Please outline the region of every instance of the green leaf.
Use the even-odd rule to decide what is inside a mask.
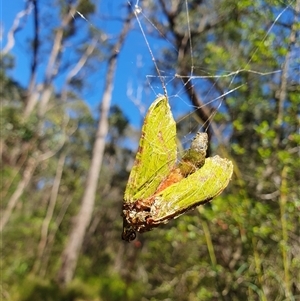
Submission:
[[[162,223],[167,223],[170,219],[175,218],[192,208],[209,201],[218,195],[226,188],[232,175],[233,169],[232,162],[217,156],[205,159],[208,140],[207,133],[198,133],[192,142],[191,147],[177,165],[176,126],[166,97],[158,97],[150,107],[144,121],[139,147],[126,189],[123,204],[123,240],[132,241],[136,236],[135,232],[144,232],[158,226]]]

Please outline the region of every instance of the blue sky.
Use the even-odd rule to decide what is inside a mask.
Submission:
[[[143,119],[138,109],[127,96],[127,92],[129,85],[132,89],[132,93],[137,96],[139,88],[143,88],[141,94],[141,101],[144,105],[144,110],[148,107],[158,94],[163,92],[161,85],[159,84],[147,86],[147,75],[155,75],[152,60],[145,41],[135,21],[135,29],[130,32],[126,39],[124,47],[120,53],[115,79],[115,84],[113,94],[112,104],[116,104],[120,106],[132,124],[136,127],[140,127]],[[11,71],[11,76],[19,82],[25,88],[28,84],[30,57],[27,53],[27,42],[33,31],[31,14],[23,29],[16,34],[16,43],[11,52],[15,58],[15,69]],[[1,14],[3,33],[2,47],[5,46],[7,33],[11,26],[17,14],[24,9],[24,0],[1,0]],[[91,83],[91,90],[86,93],[85,98],[93,112],[97,112],[97,108],[101,99],[103,79],[105,70],[99,71],[102,75],[97,74],[89,79]],[[100,10],[102,15],[114,16],[120,17],[120,8],[122,4],[126,4],[128,0],[120,0],[118,1],[102,1],[98,12],[98,14]],[[109,20],[101,24],[101,28],[110,33],[115,35],[119,33],[122,25],[120,21]],[[155,55],[164,42],[146,36]],[[184,108],[184,101],[176,102],[176,108],[180,107],[186,111],[187,107]],[[59,77],[55,82],[58,87],[61,83]],[[180,96],[184,98],[183,91]],[[138,61],[141,67],[137,67]],[[93,19],[90,23],[94,24]]]

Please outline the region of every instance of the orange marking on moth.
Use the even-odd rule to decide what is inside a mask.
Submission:
[[[155,195],[162,191],[171,185],[176,183],[182,180],[184,177],[181,172],[179,168],[174,168],[170,173],[160,184],[157,189],[155,193]]]
[[[136,166],[140,165],[140,161],[141,161],[139,157],[141,157],[138,155],[142,154],[144,147],[140,145],[139,146],[137,151],[137,155],[135,160],[135,164]]]
[[[169,174],[159,185],[157,189],[153,195],[145,199],[141,199],[135,202],[135,206],[138,210],[145,209],[149,209],[150,207],[153,203],[157,194],[165,189],[171,185],[176,183],[182,180],[184,177],[181,172],[179,168],[174,168]]]

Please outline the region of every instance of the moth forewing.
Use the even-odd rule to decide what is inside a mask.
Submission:
[[[167,175],[173,167],[177,159],[176,144],[176,124],[173,118],[167,98],[162,96],[156,99],[149,108],[144,120],[139,145],[134,164],[129,177],[124,196],[124,202],[134,202],[141,198],[146,198],[150,196],[155,192],[158,185]]]

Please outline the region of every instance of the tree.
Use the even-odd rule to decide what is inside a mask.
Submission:
[[[90,167],[87,178],[86,185],[79,212],[76,217],[75,223],[71,231],[69,240],[62,256],[62,265],[59,271],[58,278],[59,282],[65,284],[69,283],[72,280],[76,266],[80,250],[89,224],[93,213],[96,190],[103,157],[108,129],[108,115],[113,87],[113,81],[118,54],[124,42],[124,40],[130,28],[130,23],[132,16],[129,16],[124,23],[124,26],[118,40],[112,49],[112,54],[108,61],[108,67],[105,84],[97,130],[95,139]]]

